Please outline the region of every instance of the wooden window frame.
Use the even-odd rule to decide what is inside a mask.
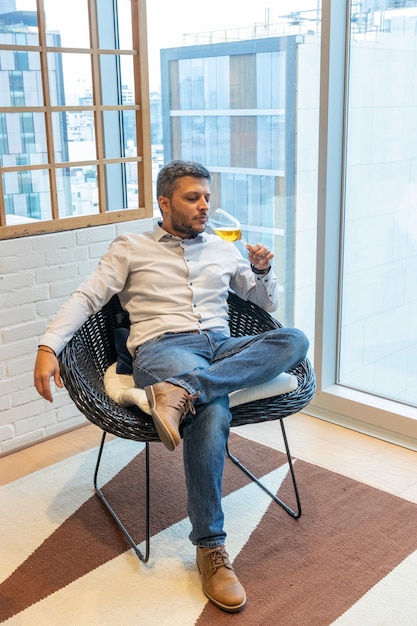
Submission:
[[[98,27],[97,4],[100,0],[87,0],[88,5],[91,47],[87,49],[47,46],[44,0],[37,0],[37,10],[39,41],[39,46],[25,46],[0,43],[0,50],[38,52],[40,56],[42,78],[43,106],[13,107],[0,107],[0,113],[43,113],[45,121],[48,162],[43,164],[19,165],[0,167],[0,240],[32,235],[70,230],[92,226],[152,217],[153,213],[152,192],[152,168],[147,43],[146,0],[131,0],[132,32],[132,49],[99,49],[98,44]],[[6,212],[3,183],[3,173],[42,170],[47,172],[49,177],[52,214],[52,219],[6,226]],[[90,55],[92,63],[92,82],[93,106],[52,106],[50,101],[48,63],[48,55],[50,53],[86,53]],[[55,158],[52,119],[54,112],[92,111],[94,115],[96,146],[96,160],[56,163]],[[97,167],[98,192],[98,214],[60,218],[58,212],[58,195],[56,175],[58,169],[90,165]],[[103,105],[101,99],[100,56],[107,55],[130,55],[133,60],[134,90],[134,104],[121,104],[113,106]],[[104,139],[103,116],[106,111],[122,111],[124,110],[135,111],[136,125],[136,141],[137,151],[135,157],[104,158]],[[138,197],[138,208],[107,211],[105,169],[107,165],[123,163],[137,163]]]

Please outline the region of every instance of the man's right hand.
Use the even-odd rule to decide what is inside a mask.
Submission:
[[[54,353],[42,350],[38,350],[34,371],[34,384],[37,391],[42,397],[51,402],[53,401],[50,385],[50,380],[53,376],[56,386],[62,388],[63,384],[60,375],[58,360]]]

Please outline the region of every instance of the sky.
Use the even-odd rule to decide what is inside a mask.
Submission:
[[[320,0],[254,0],[250,2],[242,2],[242,0],[211,0],[205,3],[187,0],[147,0],[148,48],[150,84],[151,91],[159,89],[159,48],[181,46],[183,34],[253,26],[254,23],[265,23],[268,15],[271,23],[276,23],[280,17],[295,11],[316,10],[321,4]],[[88,31],[86,18],[87,14],[87,0],[72,0],[64,5],[72,7],[69,13],[62,10],[63,5],[62,0],[44,0],[45,4],[47,25],[48,29],[57,30],[61,33],[63,46],[79,45],[88,48]],[[17,10],[36,10],[36,0],[15,0]],[[125,10],[129,10],[129,0],[118,0]],[[82,71],[82,68],[74,68],[74,81]]]
[[[182,46],[182,34],[253,26],[254,23],[265,23],[268,9],[271,23],[279,21],[279,17],[295,11],[316,9],[321,0],[255,0],[251,2],[242,2],[242,0],[211,0],[205,3],[201,3],[194,0],[147,0],[148,43],[151,91],[152,89],[152,75],[157,64],[159,65],[159,49],[164,48]]]

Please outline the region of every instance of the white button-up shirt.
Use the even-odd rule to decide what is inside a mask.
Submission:
[[[166,332],[182,332],[194,330],[211,330],[229,334],[227,298],[230,288],[242,298],[255,303],[267,311],[274,311],[278,305],[278,293],[276,277],[272,270],[267,275],[256,275],[251,271],[249,262],[244,259],[234,244],[223,241],[215,235],[204,233],[192,239],[182,239],[167,233],[160,225],[155,225],[153,232],[138,234],[123,234],[115,239],[100,261],[97,270],[87,278],[60,309],[38,343],[49,346],[58,354],[88,317],[98,311],[114,294],[118,293],[123,308],[128,311],[131,323],[130,334],[127,345],[132,355],[137,346]]]

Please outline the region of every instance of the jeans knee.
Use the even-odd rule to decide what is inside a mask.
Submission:
[[[304,332],[294,327],[291,331],[292,331],[294,351],[299,355],[299,360],[303,359],[306,355],[309,347],[309,341],[307,337]]]

